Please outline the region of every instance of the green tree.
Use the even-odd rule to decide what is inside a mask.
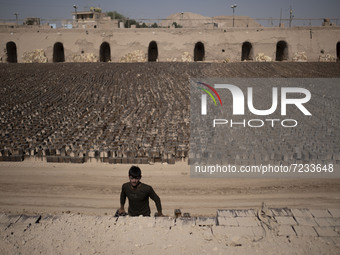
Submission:
[[[132,25],[136,25],[137,28],[137,24],[136,20],[132,19],[128,19],[127,21],[126,19],[124,26],[125,24],[125,28],[130,28],[131,26]]]
[[[111,12],[107,12],[107,16],[110,16],[112,20],[113,19],[117,19],[123,21],[127,20],[125,19],[127,18],[123,15],[115,11],[109,11]]]
[[[151,27],[154,28],[158,28],[158,24],[156,22],[152,24]]]
[[[176,27],[174,28],[181,28],[183,27],[179,24],[176,23],[178,22],[173,22],[172,25]]]
[[[148,27],[145,22],[141,23],[143,24],[137,23],[137,28],[147,28]]]

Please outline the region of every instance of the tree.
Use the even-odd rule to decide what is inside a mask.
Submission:
[[[145,22],[141,23],[143,24],[137,23],[137,28],[147,28],[148,27]]]
[[[125,28],[130,28],[132,24],[133,25],[136,25],[137,28],[137,24],[136,20],[132,19],[130,20],[129,18],[127,21],[126,19],[124,26],[125,24]]]
[[[178,22],[173,22],[172,25],[176,28],[181,28],[183,27],[179,24],[176,23]]]
[[[152,24],[151,27],[154,28],[158,28],[158,24],[156,22]]]
[[[107,12],[107,16],[110,16],[112,20],[113,19],[117,19],[125,22],[126,18],[125,16],[115,11],[109,11],[111,12]]]

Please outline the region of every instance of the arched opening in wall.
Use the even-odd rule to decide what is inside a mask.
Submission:
[[[337,61],[340,62],[340,42],[338,42],[336,46]]]
[[[198,42],[195,44],[194,53],[194,61],[203,61],[205,56],[205,52],[204,45],[202,42]]]
[[[100,47],[100,62],[107,62],[111,61],[111,54],[110,47],[109,43],[105,42],[103,42]]]
[[[253,60],[253,51],[252,44],[249,42],[244,42],[242,45],[242,50],[241,61]]]
[[[288,46],[286,42],[284,41],[279,41],[276,46],[276,59],[274,60],[279,61],[288,60]]]
[[[158,57],[158,50],[157,43],[155,41],[151,41],[148,48],[148,60],[149,62],[153,62],[157,61]]]
[[[10,63],[17,63],[17,48],[15,43],[11,41],[6,44],[7,58],[7,62]]]
[[[65,62],[65,60],[64,47],[62,43],[58,42],[54,44],[53,53],[53,62]]]

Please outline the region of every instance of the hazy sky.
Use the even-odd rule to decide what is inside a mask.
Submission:
[[[44,19],[72,19],[73,4],[78,5],[78,11],[87,9],[91,6],[101,7],[103,12],[115,10],[130,18],[136,19],[147,18],[152,19],[165,18],[171,14],[181,12],[194,12],[205,16],[232,15],[231,4],[237,4],[235,11],[235,15],[249,16],[253,18],[268,18],[272,17],[276,18],[280,18],[280,9],[282,9],[282,18],[289,18],[289,6],[292,5],[293,9],[293,13],[296,18],[340,18],[340,0],[232,0],[143,0],[145,1],[137,0],[0,0],[0,19],[15,19],[14,12],[19,13],[19,19],[23,19],[27,17],[38,17]],[[337,24],[340,25],[340,19]]]

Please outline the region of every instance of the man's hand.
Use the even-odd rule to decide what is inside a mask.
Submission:
[[[155,216],[158,217],[164,217],[166,216],[161,213],[163,212],[157,212]]]
[[[126,214],[125,209],[123,208],[119,208],[118,212],[121,216],[121,214]]]

